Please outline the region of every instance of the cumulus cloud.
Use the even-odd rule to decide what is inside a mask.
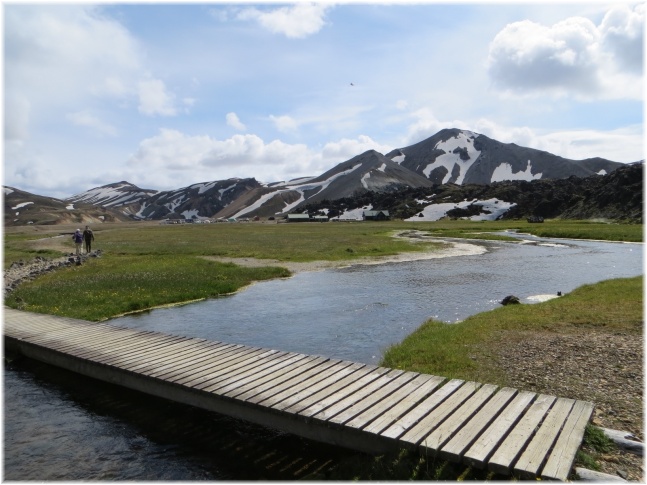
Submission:
[[[246,130],[246,126],[241,122],[236,113],[232,112],[226,114],[226,121],[227,125],[232,127],[237,130],[242,131]]]
[[[168,92],[163,82],[157,79],[151,79],[138,82],[138,88],[139,104],[138,108],[141,113],[151,116],[153,115],[172,116],[177,112],[174,106],[174,96]]]
[[[298,123],[295,119],[290,116],[286,115],[278,116],[270,115],[269,118],[274,124],[277,130],[284,133],[293,132],[298,129]]]
[[[332,6],[324,4],[299,3],[293,6],[277,8],[273,10],[261,10],[254,7],[246,8],[239,12],[238,19],[243,20],[251,20],[256,22],[264,28],[273,33],[282,34],[289,38],[303,38],[316,33],[324,27],[325,23],[325,17],[326,11]]]
[[[145,56],[138,41],[122,24],[106,15],[101,7],[85,5],[30,5],[12,4],[4,8],[5,82],[5,100],[18,100],[5,105],[5,119],[8,125],[4,136],[23,136],[29,129],[29,124],[65,118],[70,111],[76,113],[86,111],[100,103],[113,103],[118,99],[120,107],[138,106],[142,114],[172,115],[176,111],[173,105],[174,96],[160,80],[152,79],[145,65]],[[95,120],[95,128],[111,131],[105,126],[101,127]],[[90,120],[81,121],[77,115],[77,121],[90,125]]]
[[[156,187],[165,186],[169,188],[210,180],[221,180],[234,177],[254,177],[258,180],[267,182],[292,179],[297,177],[318,175],[338,164],[367,150],[374,149],[383,153],[390,151],[392,147],[379,144],[367,136],[327,143],[320,151],[311,150],[306,144],[291,144],[278,140],[267,142],[253,134],[238,134],[224,140],[220,140],[207,135],[188,135],[177,130],[161,129],[158,134],[142,141],[137,150],[128,160],[127,169],[129,176],[139,184]]]
[[[640,98],[642,91],[640,75],[642,71],[642,26],[644,22],[644,6],[640,5],[631,10],[626,6],[615,7],[608,12],[600,26],[596,26],[591,20],[581,17],[573,17],[549,26],[526,20],[510,24],[497,34],[490,45],[487,63],[488,73],[495,87],[505,91],[520,94],[551,92],[561,94],[569,93],[585,98],[592,95],[613,98]]]

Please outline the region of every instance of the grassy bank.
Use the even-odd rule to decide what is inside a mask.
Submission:
[[[585,285],[566,295],[543,303],[528,305],[509,305],[472,316],[457,324],[448,324],[431,320],[426,322],[402,342],[388,349],[383,358],[382,365],[406,370],[491,383],[514,386],[498,368],[496,355],[502,343],[518,338],[520,334],[529,332],[558,333],[586,332],[594,330],[632,332],[638,337],[642,334],[643,316],[643,277],[635,277],[604,281],[593,285]]]

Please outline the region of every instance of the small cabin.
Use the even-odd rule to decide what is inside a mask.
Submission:
[[[363,212],[363,220],[374,220],[379,221],[390,220],[389,210],[367,210]]]
[[[288,214],[287,217],[287,222],[310,222],[310,218],[309,214],[305,213],[303,214]]]

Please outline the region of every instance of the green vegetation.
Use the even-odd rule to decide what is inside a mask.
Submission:
[[[70,267],[44,275],[33,282],[25,283],[5,300],[6,305],[28,311],[66,316],[94,321],[121,314],[151,308],[157,306],[184,302],[231,293],[255,281],[289,276],[287,269],[275,267],[243,268],[231,264],[208,261],[188,256],[153,256],[149,255],[113,257],[109,255],[100,259],[93,259],[83,265]]]
[[[497,363],[497,351],[502,341],[520,338],[527,332],[569,332],[584,328],[588,329],[603,328],[608,331],[633,331],[638,336],[642,330],[643,318],[643,277],[609,280],[593,285],[585,285],[562,297],[542,303],[530,305],[508,305],[470,317],[460,323],[448,324],[431,320],[425,323],[402,342],[388,349],[383,358],[382,365],[389,367],[456,378],[506,385],[511,385],[500,372]]]

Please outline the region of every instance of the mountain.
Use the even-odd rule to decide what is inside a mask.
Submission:
[[[70,202],[87,203],[107,207],[120,207],[140,203],[158,193],[156,190],[152,190],[142,189],[126,181],[106,185],[92,189],[65,199]]]
[[[298,179],[287,183],[275,184],[270,187],[250,205],[231,215],[235,217],[270,216],[288,212],[304,204],[325,200],[333,200],[349,196],[359,191],[376,191],[380,192],[396,190],[405,187],[432,187],[432,183],[423,177],[401,166],[374,150],[370,150],[338,165],[332,169],[315,178]]]
[[[379,208],[389,209],[394,217],[405,218],[417,214],[419,202],[402,203],[410,193],[439,197],[443,193],[455,194],[498,193],[499,200],[519,206],[519,200],[528,200],[528,194],[535,194],[545,207],[554,205],[564,212],[564,200],[579,207],[577,200],[567,197],[569,188],[561,197],[546,195],[547,182],[573,178],[597,180],[588,185],[605,184],[606,178],[626,165],[599,158],[571,160],[538,150],[500,142],[470,131],[455,129],[445,129],[416,144],[391,151],[386,155],[370,150],[341,163],[320,175],[267,184],[261,183],[253,178],[237,178],[204,182],[169,191],[145,190],[125,181],[95,188],[55,203],[56,199],[42,198],[42,209],[50,216],[38,218],[46,223],[68,222],[75,217],[67,207],[84,208],[89,218],[110,217],[114,220],[142,220],[274,217],[328,205],[332,216],[340,211],[362,208],[373,199],[379,201]],[[10,200],[5,193],[5,224],[24,224],[30,222],[23,217],[27,210],[34,214],[35,205],[20,212],[17,208],[20,204],[35,200],[30,193],[20,201],[8,202],[16,198],[16,189],[5,188],[15,192]],[[469,205],[465,199],[452,200],[457,210]],[[609,191],[609,201],[623,190],[620,186]],[[497,205],[496,214],[501,213],[503,205]],[[474,206],[468,210],[475,212],[481,210]],[[20,213],[10,218],[11,211]],[[511,205],[509,213],[514,213]],[[617,214],[627,214],[621,210]]]
[[[562,179],[571,176],[586,177],[596,174],[608,174],[624,164],[596,158],[577,161],[568,159],[542,151],[513,144],[505,144],[473,132],[456,129],[444,129],[431,137],[416,144],[389,152],[386,157],[423,176],[435,184],[486,184],[506,180]]]
[[[4,199],[4,226],[33,224],[41,225],[75,223],[80,225],[109,222],[127,221],[131,219],[122,213],[110,208],[82,202],[78,203],[37,195],[4,185],[3,189]]]

